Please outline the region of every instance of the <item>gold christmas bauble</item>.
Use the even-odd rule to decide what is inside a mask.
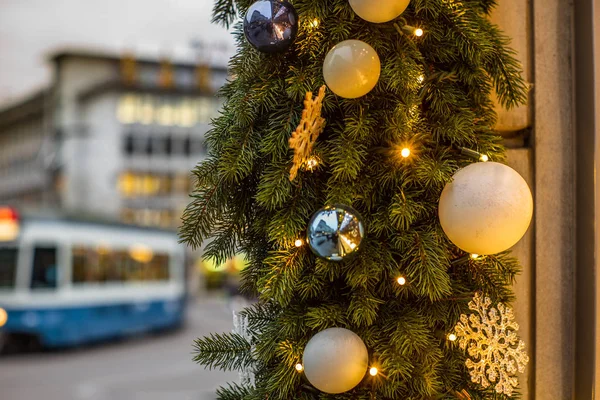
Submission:
[[[364,42],[357,40],[347,40],[337,44],[330,50],[325,59],[323,67],[323,73],[326,84],[335,94],[345,98],[357,98],[365,95],[373,89],[379,80],[381,69],[381,65],[379,57],[375,50],[371,46]]]
[[[314,387],[323,392],[331,394],[338,394],[351,390],[361,382],[368,368],[368,351],[362,339],[352,331],[342,328],[330,328],[318,333],[310,339],[305,348],[303,356],[303,364],[305,376]]]
[[[350,5],[356,14],[361,18],[367,21],[375,23],[382,23],[390,21],[401,15],[406,9],[410,2],[410,0],[349,0]]]
[[[458,171],[444,189],[439,202],[439,215],[441,226],[448,237],[456,246],[469,253],[481,255],[495,254],[507,250],[518,242],[525,234],[530,224],[533,213],[533,199],[530,189],[524,179],[513,169],[503,164],[492,162],[478,162],[470,165]]]

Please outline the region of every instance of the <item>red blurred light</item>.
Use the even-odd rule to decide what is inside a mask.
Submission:
[[[18,212],[14,209],[10,207],[0,207],[0,221],[18,221],[19,217]]]

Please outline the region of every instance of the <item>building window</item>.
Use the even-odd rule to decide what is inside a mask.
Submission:
[[[132,173],[126,172],[121,175],[119,179],[119,183],[118,184],[119,190],[123,196],[128,198],[132,197],[136,194],[137,190],[136,185],[137,184],[136,180],[136,176]]]
[[[216,116],[221,103],[218,98],[210,97],[182,97],[147,95],[128,93],[121,96],[117,106],[117,117],[120,122],[124,124],[132,124],[136,123],[146,125],[153,124],[163,126],[169,126],[192,127],[198,124],[208,124],[212,118]]]
[[[130,133],[124,136],[123,150],[125,154],[130,155],[134,154],[135,148],[135,141],[134,136]]]
[[[176,184],[171,174],[162,174],[139,172],[134,172],[128,171],[121,174],[118,181],[118,189],[124,198],[144,197],[167,196],[171,194]]]
[[[175,193],[186,194],[190,194],[192,187],[192,177],[188,174],[177,174],[174,178],[173,186],[173,190]]]
[[[129,133],[123,136],[123,144],[122,142],[123,153],[129,156],[182,156],[186,157],[202,155],[207,153],[207,147],[204,138],[186,135],[174,134],[153,134],[149,135]]]
[[[190,154],[193,155],[201,155],[206,154],[206,147],[205,140],[202,138],[190,138]]]
[[[190,156],[191,154],[191,138],[188,136],[184,138],[183,143],[183,152],[185,156]]]
[[[136,110],[138,106],[137,101],[137,96],[132,94],[128,94],[121,97],[118,104],[117,109],[117,117],[120,122],[124,124],[131,124],[137,122]]]
[[[164,156],[165,155],[170,155],[170,141],[168,136],[164,135],[155,135],[150,138],[151,145],[152,149],[152,154]]]

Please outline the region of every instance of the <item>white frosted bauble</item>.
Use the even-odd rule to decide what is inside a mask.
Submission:
[[[382,23],[390,21],[401,15],[406,9],[410,2],[410,0],[349,0],[350,5],[356,14],[361,18],[369,22],[378,23]]]
[[[469,253],[481,255],[495,254],[507,250],[518,242],[525,234],[530,224],[533,213],[533,199],[530,189],[524,179],[513,169],[503,164],[492,162],[477,162],[458,171],[444,189],[439,202],[439,216],[442,228],[448,237],[456,246]]]
[[[375,86],[379,79],[381,71],[381,65],[379,57],[376,51],[368,44],[359,40],[347,40],[337,44],[330,50],[325,59],[323,66],[323,76],[328,87],[336,94],[345,98],[357,98],[365,95],[371,91]]]
[[[305,376],[314,387],[323,392],[333,394],[338,394],[351,390],[361,382],[368,368],[368,351],[362,339],[352,331],[342,328],[330,328],[318,333],[309,340],[303,353],[303,363]]]

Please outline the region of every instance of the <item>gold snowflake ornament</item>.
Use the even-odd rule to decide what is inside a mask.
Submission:
[[[525,343],[519,339],[517,333],[519,326],[515,321],[512,309],[500,303],[494,308],[490,299],[478,293],[469,304],[469,309],[475,312],[469,316],[462,314],[455,330],[460,348],[467,351],[469,356],[465,364],[469,370],[472,382],[476,383],[486,388],[495,382],[495,392],[511,396],[518,383],[516,376],[517,371],[523,373],[529,358],[525,351]]]
[[[326,120],[321,116],[322,104],[326,91],[326,87],[324,84],[320,89],[318,94],[314,99],[312,91],[307,93],[304,102],[305,107],[303,111],[301,120],[299,125],[289,140],[289,145],[294,151],[293,165],[290,171],[290,181],[293,181],[302,165],[307,165],[307,168],[312,171],[315,161],[309,159],[316,141],[319,136],[325,128]]]

